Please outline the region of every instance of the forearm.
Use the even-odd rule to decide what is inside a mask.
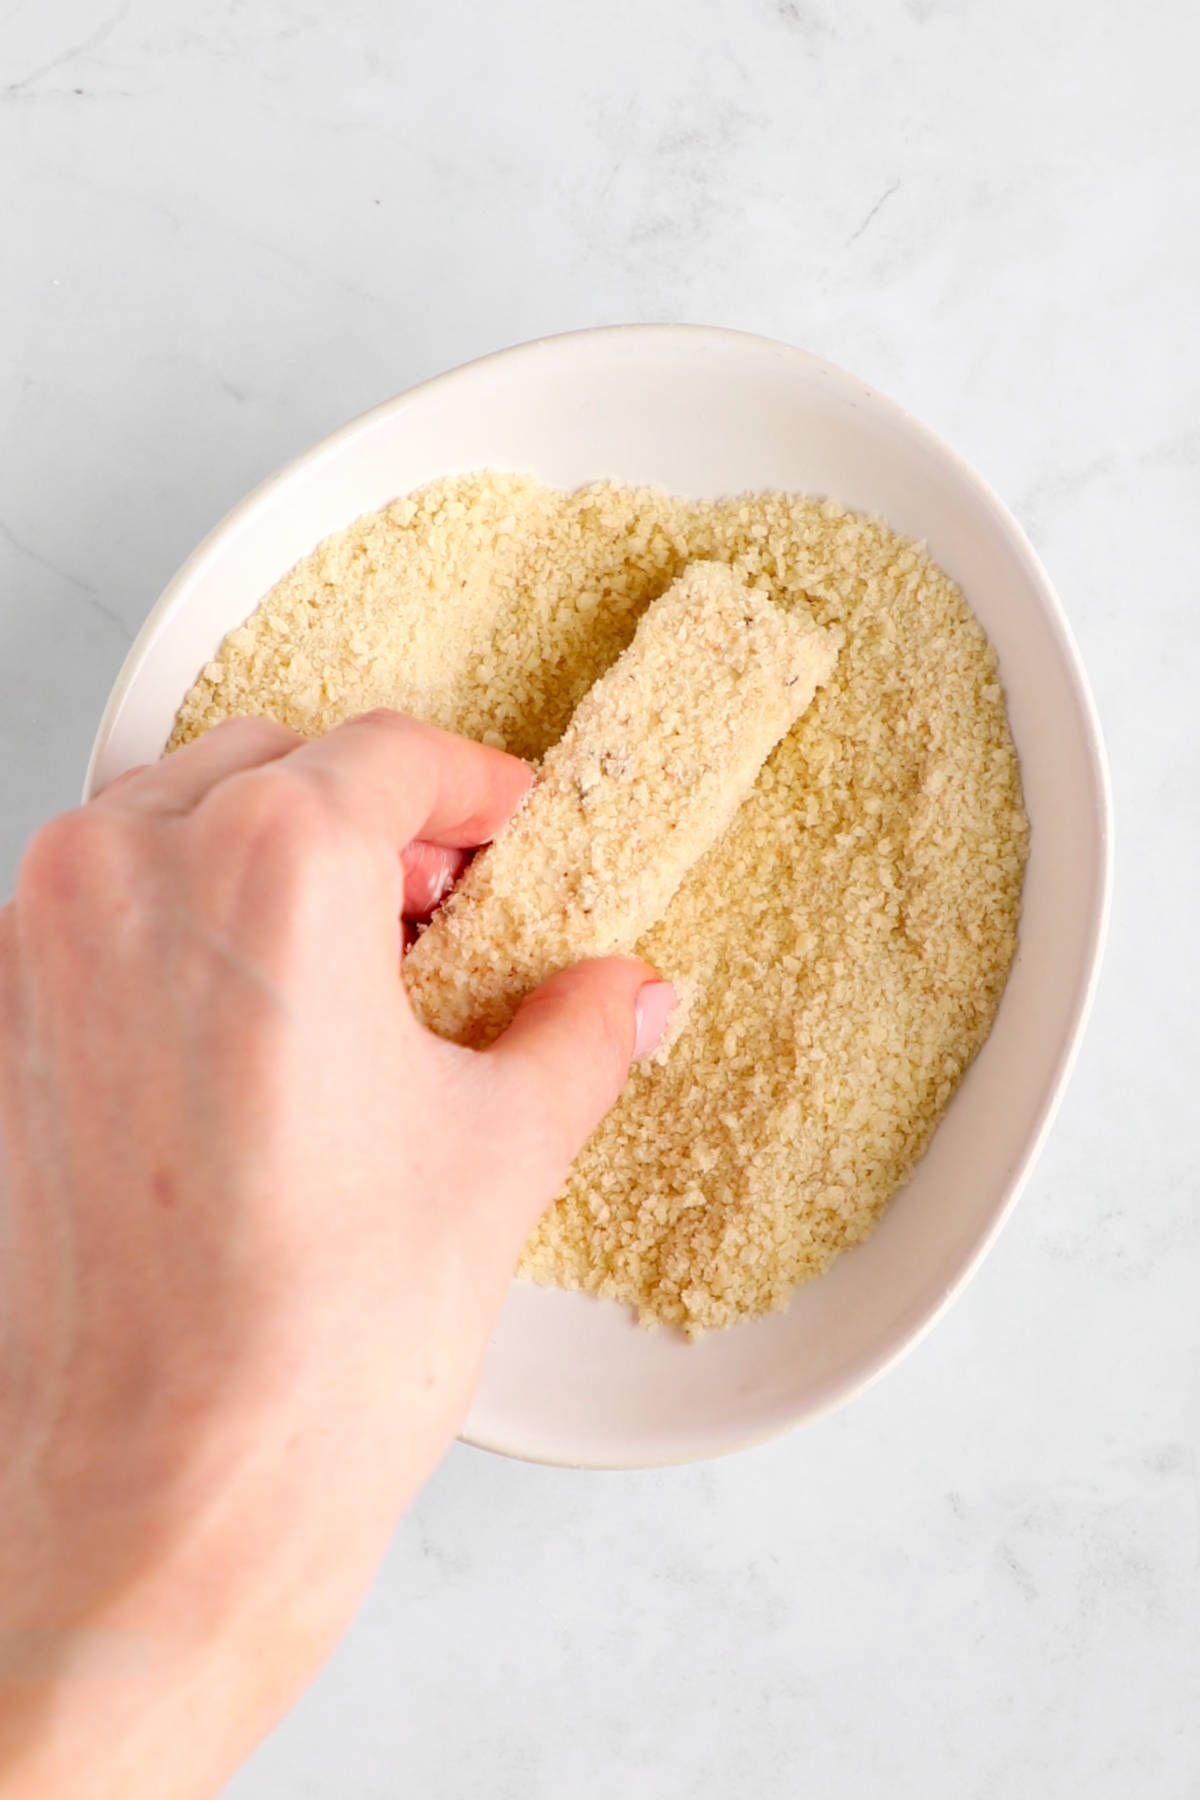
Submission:
[[[343,1545],[339,1554],[297,1524],[280,1479],[265,1509],[252,1508],[237,1466],[232,1466],[229,1498],[156,1537],[143,1565],[118,1593],[89,1599],[82,1584],[92,1546],[74,1525],[55,1556],[19,1580],[4,1580],[6,1618],[0,1636],[0,1788],[6,1800],[213,1800],[241,1762],[313,1678],[359,1596],[347,1587],[347,1566],[364,1589],[380,1548],[375,1543]]]
[[[143,1631],[99,1621],[9,1630],[0,1642],[0,1787],[7,1800],[213,1800],[236,1767],[284,1709],[290,1694],[272,1707],[255,1670],[241,1654],[217,1646],[169,1648]]]

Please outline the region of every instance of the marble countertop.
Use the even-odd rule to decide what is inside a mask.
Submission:
[[[1200,1792],[1200,1186],[1195,1156],[1200,782],[1196,525],[1200,512],[1200,118],[1195,99],[1200,13],[1181,0],[1154,9],[1044,1],[610,0],[607,5],[303,0],[3,0],[0,20],[0,888],[39,818],[75,800],[98,712],[132,635],[166,579],[209,526],[262,476],[344,419],[420,378],[496,346],[592,322],[683,318],[745,327],[798,343],[857,372],[930,422],[991,480],[1029,530],[1062,594],[1094,684],[1112,761],[1118,840],[1114,927],[1094,1020],[1053,1137],[1001,1242],[953,1312],[902,1366],[843,1412],[776,1445],[708,1466],[612,1477],[549,1471],[455,1448],[401,1529],[360,1618],[316,1687],[232,1784],[235,1800],[458,1799],[780,1800],[803,1792],[831,1800],[1194,1800]]]

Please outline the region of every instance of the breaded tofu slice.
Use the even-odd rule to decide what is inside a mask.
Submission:
[[[560,741],[546,753],[539,777],[511,821],[479,856],[403,962],[409,996],[419,1017],[439,1035],[478,1048],[502,1032],[524,998],[553,972],[582,959],[628,952],[662,914],[690,868],[726,829],[769,755],[832,673],[837,640],[817,626],[803,602],[784,610],[722,563],[695,562],[643,614],[630,645],[581,700]]]

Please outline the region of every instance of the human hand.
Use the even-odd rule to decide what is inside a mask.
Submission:
[[[235,720],[45,827],[31,844],[13,902],[0,913],[0,1628],[0,1776],[16,1796],[208,1797],[310,1679],[349,1620],[403,1508],[465,1417],[487,1339],[525,1236],[624,1082],[632,1056],[654,1048],[673,995],[644,963],[617,959],[578,966],[549,982],[482,1055],[435,1039],[415,1022],[397,975],[399,915],[425,912],[469,848],[493,836],[525,792],[530,771],[518,760],[390,714],[373,714],[308,745],[267,720]]]

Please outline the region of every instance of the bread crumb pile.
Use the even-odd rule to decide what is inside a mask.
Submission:
[[[691,1335],[783,1307],[795,1287],[866,1236],[913,1168],[991,1023],[1014,955],[1028,835],[1016,758],[993,652],[957,588],[921,547],[839,504],[772,492],[707,503],[605,483],[562,494],[523,476],[482,473],[437,482],[334,534],[278,583],[202,672],[181,706],[169,749],[233,714],[262,714],[314,736],[371,707],[388,706],[536,759],[560,738],[581,697],[631,640],[640,615],[691,561],[721,561],[782,608],[804,605],[843,641],[831,679],[771,755],[728,830],[694,866],[636,951],[693,995],[685,1030],[667,1060],[639,1066],[526,1247],[521,1272],[543,1283],[583,1289],[633,1305],[642,1321],[679,1324]]]
[[[837,639],[817,627],[802,602],[785,611],[743,582],[727,564],[694,561],[642,615],[630,644],[585,694],[561,738],[548,749],[535,787],[495,843],[478,856],[403,963],[409,997],[423,1022],[440,1035],[474,1047],[484,1047],[510,1023],[523,999],[555,972],[587,958],[627,953],[663,915],[686,873],[727,828],[777,743],[805,709],[836,663]]]

